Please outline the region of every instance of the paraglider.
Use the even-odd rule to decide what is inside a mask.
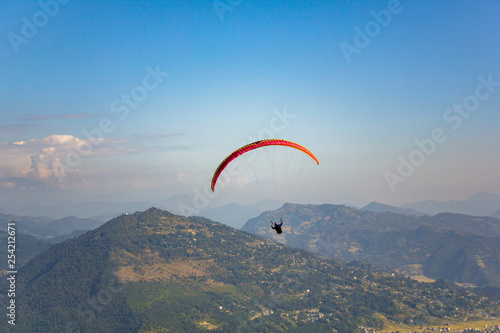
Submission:
[[[293,148],[298,150],[308,155],[319,165],[319,161],[313,153],[306,148],[296,143],[290,141],[278,139],[269,139],[265,140],[260,140],[246,145],[236,150],[224,159],[217,168],[214,173],[212,178],[211,185],[211,190],[215,192],[215,186],[219,177],[226,167],[234,160],[238,157],[248,152],[262,147],[271,146],[283,146]],[[271,228],[279,234],[283,233],[282,227],[283,223],[283,219],[281,218],[279,223],[273,223],[271,220]]]
[[[272,221],[271,222],[271,228],[275,230],[278,234],[281,234],[282,232],[283,219],[281,217],[280,222],[280,223],[279,225],[276,221],[273,226]]]
[[[212,192],[214,190],[217,180],[222,172],[227,166],[230,163],[239,156],[248,152],[255,149],[267,146],[285,146],[297,149],[307,154],[319,165],[319,162],[315,155],[306,148],[296,143],[290,141],[277,139],[268,139],[254,142],[244,146],[236,150],[223,160],[214,173],[211,184]]]

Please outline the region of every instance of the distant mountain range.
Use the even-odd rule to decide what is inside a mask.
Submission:
[[[495,301],[441,280],[431,283],[421,283],[390,273],[369,271],[344,265],[312,254],[199,217],[187,218],[153,208],[146,211],[122,215],[81,236],[55,245],[23,266],[16,275],[16,329],[20,332],[57,332],[66,331],[97,332],[212,332],[359,332],[361,326],[382,330],[386,324],[424,325],[431,323],[437,325],[474,316],[480,318],[499,310]],[[355,216],[361,211],[343,207],[329,207],[285,205],[286,217],[286,237],[291,236],[304,228],[313,228],[319,221],[309,218],[290,229],[294,222],[306,217],[318,217],[316,209],[330,213],[324,223],[336,224],[339,216]],[[0,304],[7,304],[9,283],[5,277],[0,282]],[[384,224],[384,218],[370,220],[378,230]],[[7,331],[7,320],[1,320],[0,331]],[[388,220],[386,227],[405,223]]]
[[[398,214],[402,214],[420,216],[425,215],[425,213],[420,212],[416,210],[409,208],[402,208],[379,203],[377,202],[371,202],[371,203],[361,208],[362,211],[367,211],[381,213],[385,212],[389,212]]]
[[[201,212],[199,215],[215,221],[219,222],[237,229],[239,229],[250,219],[256,217],[262,213],[263,213],[263,209],[267,211],[276,209],[282,206],[282,202],[275,200],[269,200],[265,202],[258,202],[248,206],[244,206],[234,203],[211,209]]]
[[[159,201],[134,201],[118,200],[122,197],[118,194],[111,196],[91,197],[71,191],[48,185],[39,181],[34,181],[23,178],[0,179],[3,185],[0,195],[0,213],[27,216],[47,216],[55,219],[59,219],[69,216],[97,219],[104,222],[126,212],[130,213],[147,209],[152,206],[158,207],[180,215],[196,215],[209,217],[234,227],[241,226],[247,219],[257,216],[260,212],[279,208],[283,203],[271,202],[265,204],[241,205],[233,203],[222,206],[214,206],[212,201],[207,207],[195,209],[196,194],[194,197],[186,194],[175,195]],[[444,212],[457,213],[478,216],[491,216],[500,218],[500,195],[488,193],[478,193],[473,196],[464,200],[457,200],[445,202],[431,200],[413,203],[407,203],[399,207],[373,202],[365,206],[362,210],[377,212],[389,212],[419,216],[424,214],[432,216]]]
[[[21,216],[6,214],[0,214],[0,230],[6,231],[8,222],[16,221],[16,232],[33,236],[39,239],[45,240],[69,234],[77,230],[91,230],[103,224],[105,222],[99,220],[84,218],[84,219],[73,216],[58,219],[54,219],[46,217],[39,217]]]
[[[262,213],[261,211],[233,203],[205,211],[200,214],[202,216],[210,219],[214,221],[220,222],[224,224],[232,227],[236,229],[240,229],[248,220],[257,216]]]
[[[68,217],[61,219],[54,219],[46,217],[38,217],[20,216],[5,214],[0,214],[0,253],[5,259],[11,254],[7,245],[8,237],[8,223],[14,222],[15,236],[14,235],[16,267],[18,269],[28,262],[31,259],[47,250],[52,245],[80,235],[105,223],[99,220],[87,219],[82,219],[75,217]],[[0,272],[7,272],[7,259],[0,265]]]
[[[347,261],[364,259],[374,264],[386,266],[393,269],[408,272],[408,267],[413,265],[416,269],[409,275],[438,279],[446,279],[453,282],[470,283],[480,286],[491,285],[500,286],[500,220],[490,217],[477,217],[460,214],[443,213],[433,216],[418,216],[385,212],[376,213],[345,206],[331,205],[305,205],[285,204],[281,209],[263,214],[247,222],[241,230],[265,236],[288,245],[308,250],[327,256],[340,258]],[[283,234],[278,235],[270,229],[268,219],[276,220],[282,217],[285,221]]]
[[[391,212],[401,214],[406,214],[419,216],[424,215],[432,216],[441,213],[447,212],[452,213],[456,213],[475,216],[490,216],[500,218],[500,195],[488,193],[479,193],[465,200],[456,200],[444,202],[440,201],[430,200],[413,203],[407,203],[399,207],[382,204],[383,203],[373,202],[361,208],[362,210],[376,212]]]
[[[407,208],[422,212],[428,215],[433,215],[444,212],[457,213],[476,216],[494,216],[498,217],[498,212],[500,209],[500,195],[488,193],[479,193],[465,200],[455,200],[444,202],[440,201],[430,200],[413,203],[408,203],[401,206],[401,208]]]
[[[52,205],[39,205],[30,203],[18,209],[12,209],[8,212],[12,214],[34,216],[48,216],[55,219],[60,219],[69,216],[77,216],[80,218],[99,218],[104,222],[126,212],[131,213],[138,210],[144,210],[151,206],[151,203],[143,202],[123,202],[125,203],[115,202],[104,201],[100,202],[85,202],[81,203],[65,202]]]

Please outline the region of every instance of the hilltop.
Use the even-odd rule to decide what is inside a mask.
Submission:
[[[96,229],[78,237],[55,245],[26,264],[18,271],[16,300],[18,317],[16,328],[19,332],[59,332],[63,331],[100,332],[157,332],[164,331],[187,332],[247,332],[252,331],[287,332],[357,332],[359,326],[381,328],[387,323],[423,324],[465,319],[472,316],[499,316],[498,302],[441,280],[434,283],[421,283],[390,273],[369,271],[342,265],[335,261],[316,257],[312,253],[284,245],[262,237],[249,234],[200,217],[186,218],[153,208],[146,211],[120,216]],[[1,280],[0,301],[6,303],[6,279]],[[3,321],[0,326],[4,330],[7,324]]]
[[[386,212],[390,212],[398,214],[403,214],[419,216],[425,215],[425,214],[416,210],[409,208],[402,208],[388,205],[376,202],[372,202],[367,205],[361,208],[360,209],[364,211],[368,211],[380,213]]]

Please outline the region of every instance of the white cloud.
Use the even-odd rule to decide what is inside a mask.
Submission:
[[[49,180],[55,178],[60,174],[55,174],[54,167],[55,163],[60,164],[60,158],[56,156],[56,150],[53,146],[48,148],[42,148],[42,152],[40,154],[32,155],[31,158],[31,169],[29,173],[34,179],[41,180]]]
[[[0,151],[4,158],[0,166],[3,176],[9,176],[26,177],[35,180],[40,180],[51,183],[64,179],[68,170],[67,168],[62,167],[63,157],[70,151],[81,150],[86,141],[71,135],[52,135],[41,139],[34,139],[26,141],[20,141],[11,143],[7,142],[1,144]]]
[[[31,152],[35,152],[41,149],[46,148],[73,148],[77,149],[86,142],[83,140],[71,135],[53,135],[40,139],[34,139],[27,141],[21,141],[10,143],[2,143],[2,150],[10,151],[16,153]]]
[[[0,174],[0,178],[7,179],[11,177],[22,177],[64,187],[73,186],[79,183],[96,186],[100,184],[88,184],[86,177],[95,172],[104,173],[112,167],[108,160],[105,164],[98,160],[97,165],[103,166],[91,171],[92,165],[97,166],[92,162],[83,164],[89,156],[101,158],[112,156],[122,156],[146,153],[159,153],[180,150],[191,150],[197,146],[173,144],[152,146],[148,144],[138,143],[142,141],[152,141],[156,144],[163,139],[171,139],[182,135],[177,133],[169,135],[139,135],[122,138],[113,137],[103,138],[82,139],[72,135],[51,135],[40,139],[12,142],[5,142],[0,144]],[[120,175],[127,172],[122,166],[114,166],[121,169]],[[116,170],[107,177],[115,180]],[[116,182],[125,182],[127,178],[123,177]],[[140,182],[134,182],[134,186],[141,186]],[[135,157],[134,161],[139,160]]]

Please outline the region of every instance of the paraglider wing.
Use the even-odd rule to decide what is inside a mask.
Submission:
[[[223,160],[214,173],[211,184],[212,191],[214,191],[215,185],[219,176],[229,163],[241,155],[252,150],[262,147],[275,145],[282,146],[286,146],[300,150],[308,155],[319,165],[319,162],[312,152],[311,152],[306,148],[296,143],[290,141],[277,139],[269,139],[267,140],[262,140],[251,143],[240,148],[235,151]]]

